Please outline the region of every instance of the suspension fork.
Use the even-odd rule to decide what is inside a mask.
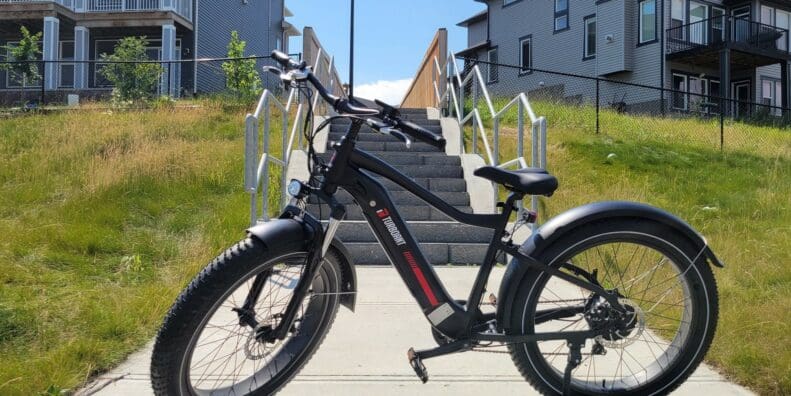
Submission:
[[[337,230],[346,213],[344,206],[338,203],[333,196],[325,194],[320,188],[313,193],[330,205],[331,211],[328,227],[324,228],[320,222],[314,220],[316,224],[310,224],[314,229],[319,231],[310,247],[306,263],[297,285],[280,322],[272,334],[273,339],[284,339],[291,328],[297,313],[316,275],[321,268],[326,254]]]

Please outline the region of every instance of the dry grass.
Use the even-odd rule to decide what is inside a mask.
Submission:
[[[242,192],[243,110],[227,112],[222,106],[206,103],[198,109],[162,109],[150,112],[79,112],[28,116],[0,121],[0,235],[0,348],[0,394],[23,395],[75,387],[94,374],[115,365],[152,337],[166,310],[186,282],[217,252],[244,236],[248,200]]]

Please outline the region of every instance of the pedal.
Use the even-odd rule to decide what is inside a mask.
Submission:
[[[426,368],[422,361],[415,351],[414,348],[410,348],[407,353],[409,362],[411,366],[420,380],[425,384],[428,380],[428,373]]]

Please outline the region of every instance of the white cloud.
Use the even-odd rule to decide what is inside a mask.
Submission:
[[[378,99],[391,105],[400,105],[401,102],[412,82],[411,78],[407,79],[395,80],[380,80],[372,83],[355,86],[354,95],[358,97],[371,100]]]

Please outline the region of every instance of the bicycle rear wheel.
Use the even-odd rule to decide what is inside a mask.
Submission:
[[[566,234],[541,253],[540,260],[558,266],[568,263],[590,272],[596,271],[599,282],[605,290],[617,290],[622,304],[627,308],[627,314],[620,316],[599,296],[540,271],[530,269],[523,279],[513,305],[511,332],[525,333],[559,331],[582,331],[616,323],[618,329],[585,344],[582,363],[572,372],[571,391],[583,394],[606,394],[641,395],[669,393],[684,381],[697,367],[707,351],[714,336],[718,312],[718,301],[715,281],[708,265],[703,259],[698,260],[700,252],[682,236],[663,225],[638,219],[620,219],[599,222],[581,227]],[[544,341],[510,345],[509,350],[518,369],[531,384],[544,394],[557,394],[563,390],[563,377],[568,355],[566,341]],[[559,308],[576,310],[574,315],[547,320],[547,314]]]
[[[302,304],[294,324],[284,340],[267,342],[262,335],[269,329],[276,327],[290,300],[303,272],[307,254],[303,252],[287,252],[270,249],[255,238],[248,238],[227,251],[203,270],[182,293],[168,315],[157,337],[152,358],[152,386],[158,395],[217,395],[272,394],[286,384],[307,362],[320,344],[333,322],[339,304],[340,272],[337,258],[330,252],[320,270],[312,281],[309,292]],[[243,323],[241,310],[251,290],[260,286],[261,291],[250,315],[257,324],[255,328]]]

